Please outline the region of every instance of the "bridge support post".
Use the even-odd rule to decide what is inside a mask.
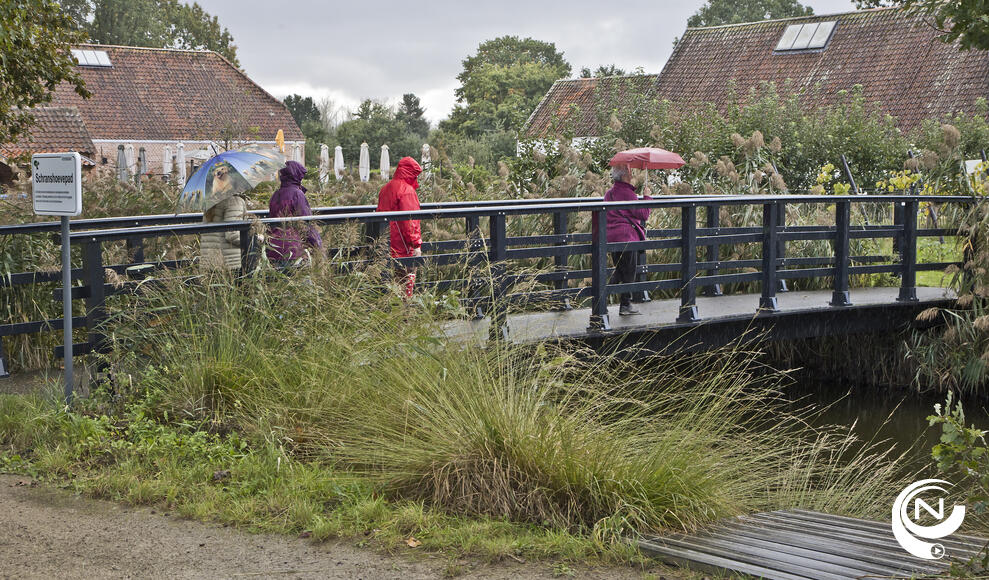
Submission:
[[[763,208],[762,281],[762,293],[759,305],[759,312],[774,312],[778,311],[776,292],[778,285],[777,268],[778,254],[778,237],[779,207],[777,202],[766,202]]]
[[[3,340],[0,336],[0,378],[7,378],[10,376],[9,367],[9,361],[3,346]]]
[[[901,285],[897,301],[914,302],[918,301],[916,290],[917,235],[918,200],[914,198],[903,203],[903,226],[900,251],[902,257],[901,262]]]
[[[850,221],[850,201],[840,201],[835,204],[835,212],[836,234],[834,246],[835,259],[834,289],[830,306],[850,306],[849,285],[850,239],[849,235]]]
[[[697,322],[699,318],[696,303],[696,282],[697,266],[696,262],[697,244],[697,208],[693,205],[681,207],[681,267],[680,271],[681,281],[681,303],[677,322],[684,323]]]
[[[468,245],[467,250],[470,255],[468,259],[469,266],[475,267],[483,263],[483,258],[475,253],[481,251],[484,245],[480,225],[480,218],[476,216],[466,216],[465,221],[465,228]],[[485,314],[481,294],[485,289],[485,285],[478,280],[470,280],[468,290],[468,308],[473,311],[473,318],[477,320],[482,319]]]
[[[587,330],[592,333],[611,329],[608,312],[607,273],[607,254],[606,211],[602,209],[593,211],[592,228],[592,245],[591,256],[592,300],[590,322]]]
[[[786,206],[785,202],[779,202],[777,213],[777,225],[781,228],[785,228],[786,214]],[[779,259],[784,259],[786,255],[785,246],[785,240],[778,238],[777,257]],[[789,290],[786,279],[778,279],[778,292],[788,292]]]
[[[565,277],[554,281],[554,288],[557,290],[566,290],[569,286],[566,276],[569,269],[569,255],[558,255],[554,257],[556,273]],[[568,213],[563,211],[558,211],[553,213],[553,220],[554,234],[564,236],[564,240],[555,244],[557,246],[567,246],[567,237],[569,226]],[[569,297],[565,297],[560,304],[561,310],[571,310],[572,306]]]
[[[250,226],[240,229],[241,268],[241,275],[245,276],[251,274],[257,269],[260,259],[260,245],[256,236],[251,232]]]
[[[509,336],[509,330],[507,322],[507,306],[504,302],[506,289],[505,270],[505,262],[507,255],[507,238],[506,215],[500,212],[490,217],[490,251],[491,287],[489,339],[494,340],[507,340]]]
[[[86,327],[88,331],[88,341],[91,348],[90,352],[99,353],[106,352],[105,337],[102,333],[102,325],[106,318],[105,295],[105,274],[102,256],[102,246],[100,241],[86,241],[83,246],[83,272],[84,282],[88,289],[85,300],[86,312]],[[72,300],[71,288],[63,291],[63,300]]]
[[[706,227],[715,230],[719,229],[720,219],[720,206],[712,204],[705,206],[705,219]],[[715,265],[707,271],[709,275],[717,275],[720,270],[718,264],[720,260],[720,244],[712,244],[707,246],[707,261]],[[720,283],[704,287],[703,293],[707,296],[722,296],[723,292]],[[717,235],[716,231],[712,234]]]

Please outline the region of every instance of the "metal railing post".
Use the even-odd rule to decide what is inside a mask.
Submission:
[[[3,340],[0,336],[0,378],[6,378],[10,376],[9,367],[9,361],[3,346]]]
[[[592,332],[611,330],[607,302],[608,298],[607,289],[608,278],[607,271],[607,233],[606,228],[607,212],[603,210],[593,210],[592,226],[591,277],[592,300],[590,321],[587,331]]]
[[[916,292],[917,230],[917,223],[919,203],[916,198],[904,202],[903,215],[903,228],[901,250],[902,257],[901,264],[901,285],[897,301],[904,301],[913,302],[918,300]]]
[[[680,266],[681,290],[681,303],[677,322],[687,323],[699,320],[696,304],[696,284],[697,266],[696,262],[697,244],[697,210],[695,205],[688,205],[681,208],[681,262]]]
[[[465,230],[469,257],[467,263],[468,268],[475,267],[483,261],[473,254],[480,251],[485,247],[480,227],[480,218],[476,216],[466,216],[465,221]],[[487,289],[487,285],[478,280],[470,278],[468,282],[467,294],[470,307],[473,311],[473,319],[478,320],[483,318],[485,314],[482,297]]]
[[[247,275],[252,273],[257,269],[260,259],[260,245],[256,237],[252,234],[250,226],[246,226],[240,230],[241,269],[241,275]]]
[[[506,291],[506,283],[505,279],[507,250],[507,238],[506,215],[502,212],[490,216],[490,240],[489,255],[491,275],[491,289],[489,337],[493,340],[507,340],[509,332],[507,317],[507,305],[503,302]]]
[[[850,245],[850,209],[851,203],[847,201],[838,201],[835,205],[835,216],[836,230],[834,247],[835,259],[834,288],[830,306],[850,306],[849,287]]]
[[[776,295],[776,290],[778,286],[777,267],[778,236],[777,230],[779,207],[775,201],[764,203],[763,211],[762,278],[762,292],[759,305],[759,310],[765,312],[778,312],[778,305]]]
[[[562,211],[557,211],[553,213],[553,220],[554,234],[564,236],[564,240],[555,244],[559,248],[568,244],[569,213]],[[554,257],[555,267],[555,272],[559,274],[563,274],[564,278],[553,281],[555,290],[566,290],[569,286],[566,276],[569,269],[569,255],[558,255]],[[569,297],[565,297],[560,306],[564,310],[571,310],[572,308]]]
[[[101,326],[106,318],[105,296],[105,273],[102,255],[102,242],[89,240],[83,244],[83,279],[87,289],[85,302],[86,308],[86,325],[88,332],[88,341],[91,347],[91,352],[100,353],[105,351],[105,337]],[[72,300],[71,288],[63,289],[63,300]]]
[[[786,206],[785,202],[779,202],[777,214],[777,225],[782,228],[785,227],[786,213]],[[786,257],[786,243],[782,238],[778,238],[777,258],[782,259]],[[778,292],[788,292],[789,290],[786,279],[778,279]]]
[[[717,230],[720,224],[720,206],[712,204],[705,206],[706,227],[716,231],[712,234],[717,236]],[[715,265],[707,271],[709,275],[717,275],[721,268],[717,265],[720,260],[720,245],[715,243],[707,246],[707,250],[706,259]],[[723,293],[721,284],[716,284],[705,287],[703,293],[707,296],[722,296]]]

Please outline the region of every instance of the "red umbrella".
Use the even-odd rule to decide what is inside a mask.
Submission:
[[[639,169],[676,169],[686,164],[678,154],[659,148],[644,147],[627,150],[617,153],[609,162],[609,166],[626,165]]]

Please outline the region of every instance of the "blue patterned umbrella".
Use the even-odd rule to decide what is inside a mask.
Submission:
[[[184,208],[205,211],[227,198],[245,193],[262,182],[276,180],[280,168],[284,166],[285,160],[278,152],[259,149],[232,150],[221,153],[210,159],[189,178],[179,199],[179,204]]]

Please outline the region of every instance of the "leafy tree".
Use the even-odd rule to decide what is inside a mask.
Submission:
[[[35,121],[29,108],[51,101],[53,90],[63,81],[72,85],[77,93],[84,97],[90,96],[75,68],[75,61],[69,51],[69,45],[84,41],[85,35],[73,29],[71,20],[53,0],[0,1],[0,143],[13,141]]]
[[[603,77],[616,76],[625,76],[627,72],[613,64],[600,66],[592,72],[590,68],[584,66],[581,70],[581,78]]]
[[[409,93],[403,95],[403,100],[396,114],[396,119],[404,125],[406,131],[422,137],[426,137],[429,131],[429,123],[424,117],[425,110],[422,108],[420,100],[416,95]]]
[[[984,0],[856,0],[856,5],[859,9],[886,6],[901,6],[911,13],[930,16],[933,20],[934,26],[942,32],[942,40],[949,43],[957,40],[962,50],[976,49],[989,50],[989,4]]]
[[[227,29],[222,27],[216,17],[209,14],[197,3],[188,4],[179,0],[60,0],[61,5],[72,17],[77,29],[87,32],[93,41],[102,44],[207,50],[214,50],[239,67],[232,36]]]
[[[308,121],[319,123],[321,122],[321,116],[318,108],[311,97],[303,97],[297,94],[293,94],[286,97],[283,101],[297,124],[300,128]]]
[[[367,142],[369,146],[372,160],[372,167],[376,166],[374,160],[378,156],[381,145],[388,144],[391,156],[396,159],[403,152],[395,151],[394,147],[405,134],[403,124],[396,120],[395,116],[391,109],[379,102],[366,98],[351,115],[351,119],[340,124],[336,131],[336,137],[342,147],[345,158],[352,161],[348,163],[355,166],[359,155],[361,143]]]
[[[505,36],[481,43],[476,54],[463,60],[463,70],[457,77],[461,85],[455,92],[458,102],[450,118],[441,124],[443,129],[474,137],[486,132],[502,130],[518,131],[554,81],[570,74],[571,68],[553,44],[529,38],[521,39],[515,36]]]
[[[687,22],[688,27],[700,27],[713,26],[791,17],[808,16],[813,15],[813,9],[802,5],[796,0],[707,0],[709,1],[690,17]]]

